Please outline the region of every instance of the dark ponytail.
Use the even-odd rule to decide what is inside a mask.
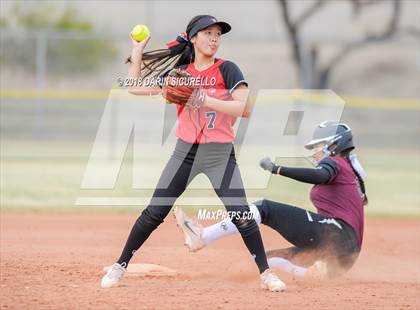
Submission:
[[[151,77],[159,77],[168,69],[169,69],[194,62],[194,47],[189,38],[189,34],[196,22],[207,15],[198,15],[191,20],[187,26],[185,34],[179,34],[176,39],[176,40],[167,44],[168,48],[155,50],[143,53],[142,62],[142,69],[141,74],[142,78]],[[126,63],[131,63],[131,57],[127,57]]]
[[[360,189],[363,197],[362,196],[364,204],[365,205],[369,204],[368,203],[368,198],[366,192],[364,181],[363,179],[358,172],[353,166],[350,157],[350,151],[343,154],[346,159],[351,167],[358,180],[359,186]]]

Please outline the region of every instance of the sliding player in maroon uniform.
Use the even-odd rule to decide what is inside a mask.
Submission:
[[[267,254],[270,267],[277,266],[283,270],[297,276],[311,275],[317,277],[327,275],[332,276],[337,275],[351,268],[358,256],[362,245],[364,221],[364,206],[367,202],[367,198],[363,178],[366,174],[355,156],[351,153],[354,147],[351,129],[344,123],[326,121],[319,125],[315,130],[313,139],[304,146],[314,152],[311,157],[317,168],[294,168],[275,165],[269,158],[262,159],[260,163],[262,168],[270,172],[302,182],[314,184],[310,194],[311,200],[318,212],[316,213],[297,207],[264,199],[251,204],[250,208],[258,224],[264,224],[274,229],[293,245],[293,247],[268,251]],[[180,208],[175,208],[175,216],[186,237],[186,244],[192,251],[196,251],[213,241],[237,232],[235,227],[228,218],[214,225],[204,228],[194,221],[188,218]],[[185,224],[192,229],[186,229]]]

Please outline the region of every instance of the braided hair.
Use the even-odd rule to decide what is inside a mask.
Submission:
[[[347,160],[349,164],[357,178],[362,196],[364,204],[365,205],[369,204],[368,203],[368,198],[366,192],[365,184],[363,179],[360,174],[354,167],[351,161],[350,155],[351,149],[343,152],[342,153],[343,157]]]
[[[175,41],[168,44],[168,48],[164,49],[159,49],[143,53],[141,75],[143,78],[150,77],[160,77],[168,68],[172,68],[187,64],[194,62],[195,57],[193,45],[188,38],[193,27],[201,18],[209,16],[207,15],[197,15],[189,22],[186,28],[186,35],[180,34]],[[131,63],[131,57],[127,57],[126,63]]]

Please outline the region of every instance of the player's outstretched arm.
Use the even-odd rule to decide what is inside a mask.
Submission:
[[[338,171],[334,161],[330,160],[325,160],[321,161],[317,168],[303,168],[287,167],[274,164],[269,157],[260,160],[260,166],[261,168],[270,172],[273,174],[278,174],[295,180],[301,182],[312,184],[321,184],[326,183],[332,180],[336,175]]]

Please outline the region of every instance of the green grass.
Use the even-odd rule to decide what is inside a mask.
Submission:
[[[134,190],[130,187],[132,183],[131,160],[127,157],[122,166],[116,187],[112,190],[79,190],[90,152],[91,144],[59,143],[30,143],[2,141],[1,156],[1,208],[8,210],[21,210],[22,208],[36,212],[52,211],[57,212],[71,212],[76,211],[99,212],[138,213],[141,206],[129,206],[100,208],[75,206],[75,202],[78,197],[108,196],[113,197],[150,197],[153,190]],[[420,216],[419,187],[419,167],[418,152],[411,150],[390,151],[384,150],[365,149],[358,152],[360,160],[369,174],[366,183],[370,204],[365,208],[367,216],[408,216]],[[300,183],[277,176],[272,176],[267,189],[248,189],[247,193],[249,197],[262,197],[312,209],[308,196],[310,185]],[[161,174],[162,165],[153,161],[153,154],[149,155],[147,173]],[[215,196],[212,190],[195,190],[186,191],[183,197],[197,197],[211,195]],[[289,159],[282,159],[277,162],[287,165],[307,165],[303,160]],[[187,209],[194,210],[193,206]]]

